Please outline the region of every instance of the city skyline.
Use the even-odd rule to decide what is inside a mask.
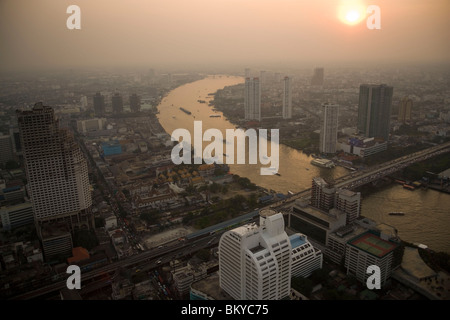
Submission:
[[[8,299],[159,300],[365,300],[450,300],[449,237],[450,216],[446,205],[450,200],[450,25],[448,0],[196,0],[134,0],[115,2],[105,0],[0,0],[0,297]],[[82,273],[82,290],[72,290],[68,280],[77,278],[77,273],[68,276],[73,265]],[[241,138],[222,135],[236,130],[243,133]],[[376,291],[367,279],[379,279]]]

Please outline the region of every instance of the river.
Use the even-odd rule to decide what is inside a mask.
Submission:
[[[370,193],[371,194],[363,198],[361,214],[376,221],[392,225],[398,229],[399,236],[406,241],[427,244],[431,249],[450,253],[450,195],[431,190],[421,190],[409,191],[398,185],[392,185]],[[202,121],[202,131],[212,128],[219,129],[225,138],[225,129],[236,129],[236,127],[225,118],[221,112],[215,110],[207,104],[213,97],[209,94],[228,86],[245,82],[242,77],[216,75],[183,85],[171,91],[163,99],[158,107],[159,112],[158,118],[165,131],[170,134],[176,129],[187,129],[193,138],[194,121]],[[289,191],[297,192],[310,188],[312,179],[317,176],[335,179],[348,174],[349,170],[338,166],[332,169],[322,168],[310,164],[312,157],[292,148],[279,144],[279,175],[260,175],[261,164],[229,164],[231,173],[246,177],[259,186],[286,194]],[[389,211],[400,211],[405,212],[405,216],[388,216]],[[188,110],[191,114],[181,111],[180,107]],[[210,142],[203,142],[204,149]],[[202,100],[207,103],[202,103],[197,100]],[[224,143],[224,153],[226,147]],[[218,117],[209,117],[213,115]]]

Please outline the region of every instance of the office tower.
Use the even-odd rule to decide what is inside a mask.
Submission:
[[[316,177],[312,179],[311,198],[311,206],[322,210],[328,213],[330,209],[334,208],[334,202],[336,189],[332,184],[328,182],[324,179],[320,177]]]
[[[346,213],[346,223],[349,224],[356,220],[360,216],[361,208],[361,196],[360,192],[356,192],[349,190],[343,189],[339,189],[336,193],[336,203],[335,208],[342,211],[342,212]]]
[[[119,93],[115,93],[112,98],[112,110],[114,114],[118,114],[123,113],[123,99],[122,97]]]
[[[277,72],[274,74],[274,80],[277,84],[278,83],[281,81],[281,73]]]
[[[55,233],[49,231],[52,223],[63,222],[73,231],[76,227],[83,228],[89,228],[93,226],[93,219],[91,211],[92,201],[88,173],[87,162],[79,146],[75,141],[73,135],[66,129],[61,129],[55,116],[53,108],[38,103],[30,110],[16,110],[20,133],[27,179],[27,189],[33,205],[33,210],[38,234],[44,243],[45,239],[44,234],[50,235],[56,244]]]
[[[311,81],[311,85],[314,86],[322,86],[324,81],[324,68],[315,68],[314,71]]]
[[[291,81],[289,77],[285,77],[284,80],[284,85],[283,104],[282,115],[283,119],[288,119],[292,118],[292,104],[291,85]]]
[[[130,107],[131,112],[135,113],[140,112],[141,107],[141,103],[139,95],[133,94],[129,97]]]
[[[20,134],[19,129],[16,124],[14,127],[10,128],[9,133],[10,137],[11,135],[11,140],[13,148],[13,151],[15,155],[21,157],[22,155],[22,148],[20,140]]]
[[[336,153],[337,141],[338,126],[338,122],[339,106],[337,105],[326,103],[322,105],[322,117],[320,135],[320,142],[319,149],[321,153]]]
[[[261,90],[259,78],[246,78],[245,83],[245,93],[244,100],[245,116],[245,120],[254,120],[261,121]]]
[[[386,141],[389,141],[390,123],[391,107],[393,92],[393,87],[384,84],[378,85],[362,84],[360,87],[359,99],[358,116],[357,129],[368,138],[382,138]]]
[[[14,156],[13,147],[10,135],[2,135],[0,132],[0,163],[5,164],[9,161],[14,160]]]
[[[265,70],[261,70],[260,72],[260,76],[259,77],[261,86],[266,84],[266,81],[267,75]]]
[[[219,244],[219,266],[220,286],[224,291],[237,300],[273,300],[282,299],[289,296],[290,292],[291,264],[291,242],[284,229],[284,222],[283,215],[272,210],[260,210],[260,225],[252,224],[244,225],[228,231],[222,235]]]
[[[105,114],[105,100],[103,95],[100,95],[102,94],[98,92],[94,95],[93,99],[93,103],[95,115],[98,117],[104,116]]]
[[[250,68],[245,68],[245,78],[250,78],[251,74],[251,72]]]
[[[411,120],[411,114],[413,102],[412,99],[408,98],[409,97],[404,97],[400,102],[399,106],[398,121],[400,121],[404,123],[407,121]]]

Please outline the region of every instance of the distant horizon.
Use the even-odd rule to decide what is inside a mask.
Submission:
[[[390,69],[392,68],[400,70],[411,68],[439,69],[443,72],[450,71],[450,61],[437,61],[383,62],[377,61],[372,63],[368,62],[331,63],[329,62],[320,63],[294,62],[290,64],[262,63],[256,65],[248,64],[218,64],[214,66],[200,66],[195,64],[189,65],[178,65],[174,64],[166,65],[138,65],[134,66],[126,65],[101,65],[93,66],[89,65],[81,66],[62,66],[44,67],[10,68],[0,69],[0,76],[4,75],[19,74],[50,73],[73,72],[93,73],[98,72],[133,72],[145,74],[150,70],[157,72],[166,73],[170,72],[175,73],[191,73],[220,74],[244,74],[245,68],[249,68],[252,71],[281,72],[296,72],[303,71],[312,73],[315,68],[321,67],[327,70],[376,69]]]
[[[214,69],[263,66],[270,68],[278,65],[282,68],[328,67],[337,66],[411,64],[450,64],[450,44],[448,40],[450,32],[450,0],[421,1],[417,0],[301,0],[129,0],[125,2],[78,0],[74,2],[67,0],[1,0],[0,5],[0,42],[2,46],[0,65],[0,72],[15,72],[63,69],[98,68],[137,68],[144,65],[149,68],[170,70],[179,69]],[[380,7],[381,30],[370,30],[365,24],[369,16],[365,11],[369,4]],[[68,30],[66,23],[70,16],[65,10],[74,4],[80,7],[81,30]],[[362,15],[357,23],[346,21],[342,14],[353,8],[361,8]]]

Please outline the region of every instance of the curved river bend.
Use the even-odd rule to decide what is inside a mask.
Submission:
[[[431,190],[421,190],[409,191],[398,185],[391,185],[375,192],[363,199],[361,214],[378,222],[390,224],[398,229],[400,237],[406,241],[424,243],[434,250],[450,253],[450,195]],[[225,139],[225,129],[236,129],[236,126],[231,123],[219,111],[215,111],[207,104],[213,97],[208,94],[228,86],[244,83],[243,77],[225,76],[210,76],[201,80],[186,84],[171,91],[162,101],[158,107],[159,112],[158,117],[161,124],[167,133],[171,134],[176,129],[188,129],[193,140],[193,133],[194,121],[201,120],[203,132],[210,128],[220,129]],[[347,169],[340,167],[329,169],[317,167],[309,164],[313,158],[299,151],[283,145],[279,145],[279,175],[260,175],[261,164],[230,164],[230,171],[242,177],[246,177],[259,186],[286,194],[289,191],[297,192],[310,188],[312,179],[317,176],[336,179],[349,173]],[[390,211],[400,211],[405,212],[405,216],[388,216]],[[191,114],[184,113],[179,107],[189,110]],[[203,142],[204,149],[211,142]],[[203,99],[206,103],[198,102]]]

